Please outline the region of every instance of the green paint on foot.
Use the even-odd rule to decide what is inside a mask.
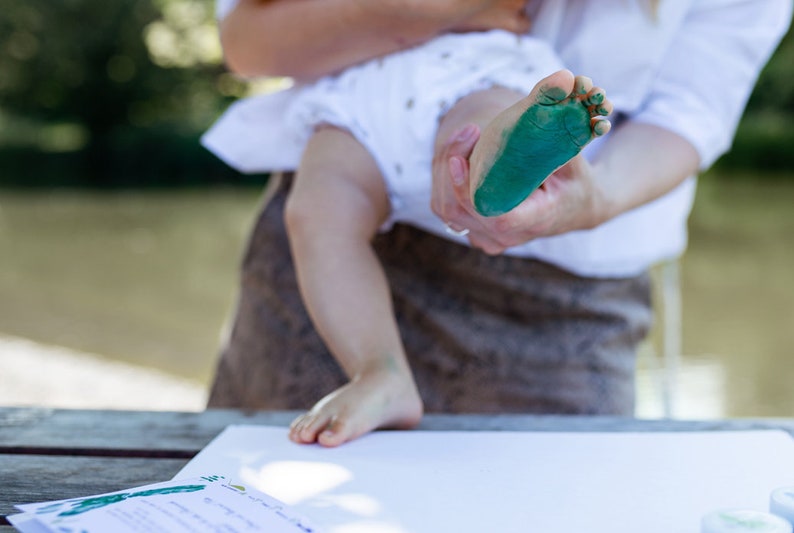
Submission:
[[[486,216],[496,216],[508,212],[524,200],[553,172],[579,153],[592,138],[591,117],[586,107],[578,99],[560,99],[550,95],[546,98],[540,97],[538,103],[533,104],[520,116],[513,129],[504,133],[504,142],[491,167],[476,190],[474,196],[474,206],[479,213]]]

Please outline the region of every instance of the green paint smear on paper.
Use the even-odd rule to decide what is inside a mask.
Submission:
[[[137,492],[131,492],[84,498],[73,503],[71,509],[59,513],[58,516],[71,516],[76,515],[132,498],[168,494],[183,493],[199,491],[204,489],[206,485],[184,485],[180,486],[176,486],[145,490]]]
[[[576,155],[592,139],[591,117],[585,105],[576,99],[566,99],[562,89],[553,88],[536,103],[531,105],[519,118],[513,129],[504,133],[504,143],[493,164],[476,190],[474,196],[474,206],[479,213],[486,216],[495,216],[508,212],[524,200],[552,173]]]

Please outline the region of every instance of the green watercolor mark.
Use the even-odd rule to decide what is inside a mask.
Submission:
[[[204,489],[206,485],[183,485],[156,489],[152,489],[136,492],[121,493],[94,497],[84,498],[73,503],[71,508],[58,514],[57,516],[71,516],[79,514],[126,500],[130,498],[179,493],[195,492]]]
[[[583,147],[592,139],[591,117],[585,105],[577,99],[568,97],[561,88],[552,88],[544,94],[521,115],[512,130],[504,132],[504,142],[491,167],[474,193],[474,206],[479,213],[486,216],[496,216],[508,212],[524,200],[552,173],[580,152]]]

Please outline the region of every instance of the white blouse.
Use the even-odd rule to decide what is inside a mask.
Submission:
[[[533,34],[548,40],[570,70],[591,77],[598,86],[605,88],[616,109],[612,121],[624,119],[656,125],[680,135],[696,148],[704,170],[730,147],[738,123],[758,75],[789,26],[792,13],[792,0],[663,0],[655,17],[650,16],[643,0],[556,0],[544,2],[533,20]],[[506,251],[510,254],[541,259],[583,276],[618,277],[637,275],[656,262],[681,255],[686,247],[686,224],[695,193],[694,176],[663,197],[621,215],[596,228],[532,241]],[[583,154],[591,159],[610,135],[592,141]],[[238,0],[217,0],[218,17],[224,17]],[[437,221],[410,220],[419,227],[437,227]]]

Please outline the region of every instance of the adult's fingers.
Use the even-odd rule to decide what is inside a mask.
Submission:
[[[468,166],[468,159],[479,137],[479,129],[476,125],[470,124],[458,130],[435,151],[432,167],[433,181],[431,201],[431,209],[443,222],[465,222],[465,211],[457,200],[452,181],[450,169],[450,160],[454,158],[461,162],[464,166]],[[464,225],[456,229],[464,229]],[[467,168],[463,174],[467,174]]]

